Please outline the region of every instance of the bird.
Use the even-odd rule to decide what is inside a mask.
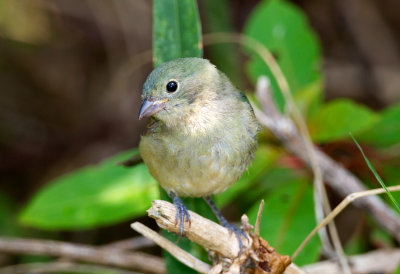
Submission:
[[[251,105],[245,95],[233,85],[226,75],[218,69],[209,60],[195,57],[178,58],[164,63],[151,72],[144,83],[141,99],[142,103],[139,113],[139,119],[150,117],[147,132],[141,136],[139,147],[140,154],[150,173],[166,191],[172,200],[176,208],[176,225],[180,223],[179,230],[180,238],[183,234],[183,226],[185,219],[190,223],[190,215],[180,197],[202,197],[209,205],[219,220],[220,224],[236,234],[241,250],[243,245],[240,235],[245,235],[241,230],[227,221],[211,200],[210,196],[223,192],[239,179],[252,163],[257,146],[257,134],[260,128]]]

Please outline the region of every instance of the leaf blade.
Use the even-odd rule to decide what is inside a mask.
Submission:
[[[347,99],[338,99],[328,103],[323,106],[309,119],[308,123],[311,136],[314,141],[321,142],[336,141],[344,138],[348,138],[348,133],[351,132],[358,133],[368,129],[374,125],[378,118],[378,116],[371,110],[361,105],[359,105]]]
[[[360,151],[367,165],[375,177],[382,187],[386,192],[390,199],[396,207],[399,213],[400,213],[400,206],[399,204],[393,196],[391,192],[389,192],[385,184],[379,175],[374,168],[369,160],[366,156],[363,150],[357,141],[351,133],[350,134],[350,135],[353,140]]]
[[[263,1],[255,8],[245,26],[245,34],[253,38],[261,43],[273,53],[288,83],[293,95],[313,84],[322,82],[322,75],[319,69],[319,65],[321,61],[321,50],[316,35],[309,25],[305,15],[302,11],[292,4],[286,1],[278,0],[273,0],[269,1]],[[259,56],[252,56],[246,67],[249,75],[255,84],[259,76],[265,75],[271,80],[271,84],[274,97],[278,105],[282,109],[284,104],[284,100],[277,83],[270,70]],[[322,98],[322,89],[321,88],[314,99],[319,102]]]
[[[94,166],[88,166],[58,178],[48,184],[37,193],[20,214],[19,221],[23,224],[38,228],[50,230],[59,229],[85,229],[114,223],[127,219],[143,215],[153,199],[156,199],[159,195],[156,181],[152,178],[145,165],[141,164],[129,169],[114,164],[126,158],[133,153],[138,153],[137,149],[121,153]]]
[[[165,62],[175,59],[185,57],[201,57],[203,53],[202,49],[201,34],[201,28],[198,10],[195,0],[169,0],[159,1],[155,0],[153,3],[153,52],[154,64],[156,67]]]

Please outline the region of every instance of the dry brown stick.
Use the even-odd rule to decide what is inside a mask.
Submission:
[[[317,225],[303,241],[298,247],[294,253],[293,252],[292,259],[293,259],[299,254],[304,247],[309,241],[321,228],[325,226],[341,212],[350,204],[356,200],[363,197],[385,193],[387,191],[393,192],[400,191],[400,185],[397,186],[387,187],[387,189],[379,188],[381,189],[374,189],[356,193],[353,193],[347,196],[342,202],[338,204],[335,208],[322,222]]]
[[[248,251],[252,254],[255,254],[254,247],[252,240],[253,237],[243,241],[243,252],[239,254],[239,245],[236,236],[227,229],[218,224],[211,221],[189,210],[191,218],[191,226],[185,221],[184,228],[184,235],[190,240],[201,245],[207,249],[215,252],[226,259],[222,261],[231,262],[230,266],[226,265],[229,269],[222,273],[240,273],[240,266],[243,258],[247,259]],[[147,211],[150,217],[154,218],[159,226],[164,229],[171,232],[179,233],[179,226],[175,225],[176,209],[174,205],[169,202],[158,200],[152,202],[152,207]],[[143,233],[143,235],[153,240],[162,247],[165,248],[165,241],[169,242],[168,245],[172,244],[161,236],[147,228],[139,223],[135,223],[131,226],[139,232],[150,230],[150,233]],[[166,249],[179,260],[182,253],[183,255],[193,261],[190,254],[183,250],[179,250],[175,252],[180,247],[170,246]],[[197,260],[196,264],[203,264],[207,265],[202,270],[196,269],[197,271],[204,272],[209,271],[209,273],[221,273],[222,269],[221,262],[208,270],[209,266],[202,262]],[[304,274],[296,265],[290,264],[285,270],[284,274]],[[242,220],[243,226],[249,227],[247,218],[244,214]],[[188,266],[193,268],[193,263],[189,263]]]
[[[256,108],[254,109],[257,117],[262,125],[266,126],[277,138],[281,140],[286,148],[293,153],[309,166],[311,164],[308,155],[305,153],[306,149],[301,137],[294,124],[289,118],[282,116],[274,104],[274,101],[267,89],[257,89],[257,96],[262,106],[263,112]],[[324,181],[339,194],[343,198],[353,193],[367,190],[360,180],[334,160],[314,146],[315,154],[323,174]],[[369,196],[356,201],[354,205],[366,210],[372,215],[379,225],[385,229],[398,241],[400,241],[400,219],[398,214],[378,197],[374,196]],[[257,85],[259,87],[264,85]]]
[[[223,257],[230,258],[234,258],[238,256],[239,252],[239,244],[235,234],[230,232],[227,228],[221,226],[214,222],[199,215],[194,212],[190,211],[191,221],[190,227],[188,222],[184,222],[183,232],[184,236],[190,240],[199,244],[209,250],[218,251]],[[179,233],[179,226],[175,224],[176,210],[175,206],[169,202],[158,200],[154,200],[152,203],[152,207],[147,211],[149,216],[155,219],[158,225],[162,228],[171,232]],[[244,249],[251,244],[251,242],[243,238]]]
[[[3,252],[17,254],[33,254],[55,256],[62,256],[70,259],[89,262],[98,264],[109,265],[126,268],[130,268],[151,273],[164,273],[165,271],[163,260],[157,257],[139,252],[122,252],[119,250],[109,248],[107,249],[102,249],[87,245],[55,241],[31,239],[9,238],[0,237],[0,251]]]
[[[394,273],[398,264],[400,263],[400,249],[391,249],[389,250],[377,250],[362,254],[349,257],[349,261],[351,266],[352,273],[366,274],[369,273]],[[304,266],[301,268],[308,274],[317,274],[321,273],[328,274],[333,274],[340,273],[340,268],[337,262],[333,261],[324,261],[313,264]]]
[[[137,272],[108,267],[95,265],[82,264],[71,262],[47,262],[45,263],[28,263],[6,266],[0,268],[0,274],[23,274],[30,273],[28,274],[55,273],[84,273],[88,274],[93,273],[97,274],[100,273],[128,274],[136,274]]]
[[[210,272],[211,266],[207,264],[196,258],[191,254],[182,249],[175,244],[170,241],[144,225],[138,222],[136,222],[130,225],[134,230],[148,238],[151,239],[161,247],[168,251],[172,255],[181,262],[187,266],[201,273],[205,273]]]
[[[154,242],[150,241],[149,239],[144,237],[139,236],[137,237],[131,238],[118,241],[110,243],[100,246],[100,248],[108,249],[109,248],[121,250],[134,250],[146,247],[154,246]]]
[[[136,250],[145,247],[154,246],[154,242],[144,237],[142,237],[138,236],[138,237],[131,238],[117,241],[102,245],[98,247],[99,251],[101,248],[103,251],[110,250],[113,252],[113,250],[118,250],[122,252],[123,251]],[[61,257],[56,261],[61,262],[65,262],[65,263],[73,261],[71,258],[65,257]]]

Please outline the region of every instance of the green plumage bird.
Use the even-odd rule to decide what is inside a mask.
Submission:
[[[190,222],[190,216],[179,197],[203,197],[211,207],[223,226],[227,227],[236,232],[241,247],[240,229],[228,223],[212,202],[209,196],[223,191],[237,181],[252,162],[257,145],[257,134],[259,127],[252,108],[244,94],[235,88],[226,76],[207,60],[199,58],[182,58],[164,63],[151,72],[143,86],[142,105],[138,118],[151,117],[148,131],[141,139],[139,147],[141,156],[148,167],[151,174],[169,194],[177,208],[177,222],[180,221],[180,232],[182,236],[184,217]]]

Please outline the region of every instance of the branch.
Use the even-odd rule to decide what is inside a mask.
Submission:
[[[138,222],[134,222],[131,226],[134,230],[148,238],[151,239],[161,247],[168,251],[171,254],[181,262],[187,266],[201,273],[205,273],[210,272],[211,266],[194,257],[193,255],[189,253],[177,246],[173,243],[160,235],[156,232]]]
[[[190,227],[188,222],[184,222],[183,234],[190,240],[197,243],[207,249],[217,251],[224,257],[229,258],[234,258],[238,256],[239,252],[239,244],[235,234],[230,232],[227,228],[221,226],[214,222],[199,215],[194,212],[190,211],[191,221]],[[175,206],[169,202],[158,200],[152,201],[152,207],[147,211],[149,216],[155,219],[158,225],[162,228],[171,232],[179,233],[179,226],[175,225],[176,210]],[[252,242],[243,238],[244,249],[251,246]]]
[[[356,200],[363,197],[385,193],[386,189],[381,188],[379,189],[374,189],[356,193],[351,194],[346,197],[342,202],[338,204],[332,212],[321,222],[317,225],[303,241],[298,247],[294,253],[293,252],[292,259],[293,259],[299,254],[304,247],[309,241],[321,228],[325,226],[341,212],[350,204]],[[388,187],[387,190],[391,192],[400,191],[400,185],[396,186]]]
[[[394,273],[400,261],[400,249],[394,249],[390,250],[378,250],[359,255],[349,257],[349,261],[351,268],[352,273]],[[313,264],[304,266],[302,268],[306,273],[311,274],[316,274],[323,273],[327,274],[332,273],[340,273],[341,270],[337,262],[331,261],[324,261]]]
[[[111,249],[128,250],[135,250],[143,248],[148,247],[154,246],[154,242],[153,242],[148,239],[144,237],[135,237],[133,238],[125,239],[110,243],[100,246],[100,248],[108,249],[113,248]]]
[[[124,252],[113,248],[103,249],[87,245],[79,244],[73,244],[64,242],[44,240],[13,238],[6,238],[0,237],[0,251],[2,252],[18,254],[33,254],[55,256],[61,256],[69,259],[89,262],[98,264],[109,265],[126,268],[133,268],[141,271],[153,273],[165,273],[165,267],[163,262],[160,258],[139,252]]]
[[[0,268],[0,273],[4,274],[11,273],[15,274],[38,273],[84,273],[88,274],[93,273],[93,274],[106,273],[129,274],[134,274],[138,272],[136,272],[114,268],[94,265],[81,264],[72,262],[48,262],[44,263],[29,263],[13,265]]]
[[[283,256],[279,254],[263,239],[251,233],[247,239],[242,238],[243,242],[243,249],[239,254],[239,245],[235,234],[230,232],[229,230],[189,210],[191,218],[191,224],[185,222],[183,230],[184,234],[188,239],[201,245],[218,256],[219,260],[215,262],[213,267],[197,259],[168,240],[143,225],[139,223],[132,224],[132,228],[146,237],[150,238],[173,255],[176,258],[188,266],[202,273],[241,273],[240,271],[250,264],[257,269],[258,273],[277,273],[298,274],[303,272],[293,264],[292,265],[289,256]],[[159,226],[171,232],[178,233],[180,228],[175,224],[176,210],[174,205],[165,201],[156,200],[152,202],[152,207],[147,211],[150,217],[154,218]],[[243,215],[242,220],[242,229],[248,233],[253,228],[248,222],[247,216]],[[261,216],[262,205],[258,215]],[[255,223],[259,224],[259,220]]]
[[[261,77],[258,82],[257,87],[257,97],[262,106],[263,112],[254,107],[255,113],[261,124],[265,126],[279,139],[280,139],[286,148],[298,157],[305,163],[310,166],[311,164],[309,157],[303,152],[306,151],[305,145],[295,125],[289,118],[282,116],[276,107],[270,93],[266,83],[267,79],[265,77]],[[316,146],[313,146],[316,158],[322,171],[324,181],[332,188],[343,198],[355,192],[365,191],[366,189],[360,180],[323,152],[319,150]],[[398,214],[378,197],[374,196],[368,196],[353,203],[358,207],[368,211],[372,215],[379,225],[388,231],[396,240],[400,242],[400,219]]]

